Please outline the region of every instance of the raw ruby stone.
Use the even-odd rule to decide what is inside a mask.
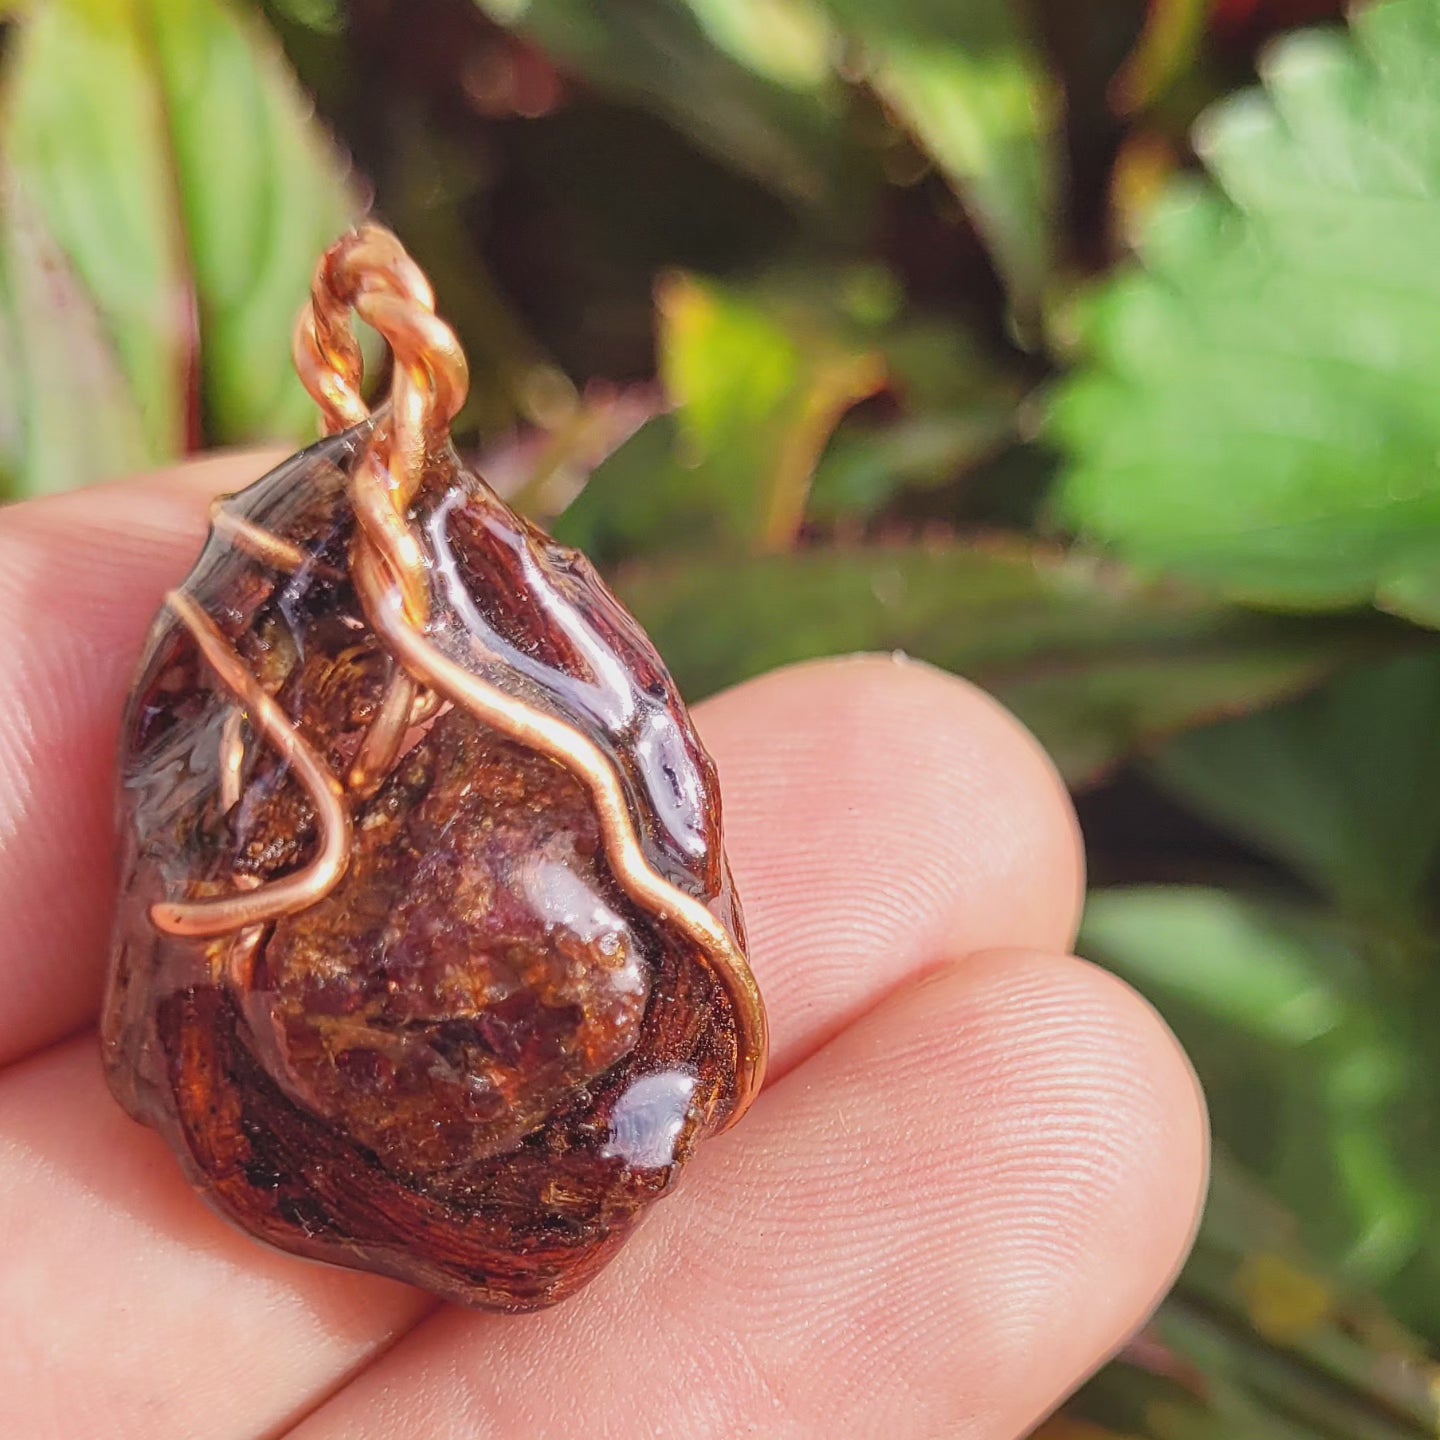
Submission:
[[[687,938],[632,903],[611,874],[589,793],[567,770],[450,708],[412,733],[408,749],[376,795],[353,804],[354,840],[347,874],[324,901],[260,930],[206,941],[161,933],[149,917],[155,901],[225,894],[299,869],[316,846],[316,816],[294,775],[247,726],[239,797],[226,804],[220,750],[234,703],[180,623],[163,615],[151,636],[124,725],[122,767],[123,896],[117,921],[102,1036],[109,1080],[122,1105],[169,1140],[196,1186],[224,1214],[260,1238],[300,1255],[394,1275],[461,1302],[505,1309],[537,1308],[575,1291],[615,1253],[648,1203],[665,1192],[700,1139],[723,1125],[736,1099],[738,1041],[729,992]],[[430,554],[435,640],[450,656],[517,697],[584,730],[615,763],[651,866],[704,903],[744,942],[723,856],[716,778],[673,685],[647,639],[582,558],[519,520],[448,449],[434,456],[411,517]],[[347,574],[353,527],[345,481],[367,438],[364,427],[315,446],[227,503],[227,512],[288,541],[311,558],[289,574],[252,557],[221,524],[186,586],[337,776],[346,775],[393,667],[367,624]]]

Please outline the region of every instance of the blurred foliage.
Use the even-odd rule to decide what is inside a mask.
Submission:
[[[10,40],[0,101],[0,183],[5,202],[6,387],[0,475],[20,494],[63,488],[101,474],[171,457],[205,437],[219,443],[306,433],[308,398],[279,363],[255,364],[256,354],[279,354],[318,251],[358,208],[337,154],[309,119],[308,108],[275,43],[251,14],[210,0],[71,0],[35,6]]]
[[[1360,12],[1352,36],[1315,31],[1287,38],[1264,58],[1265,94],[1247,91],[1209,112],[1197,132],[1197,144],[1214,181],[1175,185],[1152,215],[1140,249],[1146,268],[1099,292],[1081,326],[1090,363],[1060,391],[1053,412],[1054,434],[1076,459],[1060,495],[1066,514],[1140,564],[1216,584],[1239,597],[1312,609],[1349,607],[1367,600],[1430,624],[1440,622],[1440,489],[1434,473],[1440,438],[1440,296],[1432,282],[1432,256],[1440,228],[1435,196],[1440,173],[1440,7],[1400,0]]]
[[[1097,880],[1082,946],[1151,996],[1188,1044],[1213,1105],[1219,1151],[1211,1204],[1193,1259],[1153,1326],[1041,1432],[1050,1440],[1395,1440],[1436,1434],[1440,1336],[1440,1073],[1427,1023],[1440,1001],[1436,889],[1440,842],[1440,292],[1429,273],[1440,226],[1440,0],[1371,0],[1345,28],[1334,0],[605,0],[11,0],[0,59],[0,488],[7,499],[78,485],[220,442],[308,439],[315,422],[286,362],[290,324],[318,252],[348,218],[373,205],[430,271],[473,360],[474,390],[456,432],[498,487],[606,567],[695,697],[784,661],[857,648],[899,649],[984,683],[1037,730],[1081,798]]]
[[[1348,636],[1298,620],[1244,614],[1185,592],[1145,587],[1078,557],[1068,559],[1030,547],[972,538],[964,548],[952,543],[835,545],[768,557],[684,560],[622,567],[616,577],[620,594],[652,633],[686,693],[705,694],[770,668],[838,648],[901,651],[965,675],[995,693],[1039,735],[1072,785],[1091,785],[1138,749],[1220,715],[1263,705],[1314,684],[1334,667],[1383,643],[1372,626],[1355,626]]]

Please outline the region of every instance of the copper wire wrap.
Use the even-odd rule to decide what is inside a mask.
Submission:
[[[302,870],[251,890],[181,902],[161,902],[151,909],[155,926],[170,933],[198,937],[215,937],[305,910],[329,894],[345,873],[351,854],[352,822],[342,789],[325,764],[259,682],[213,620],[193,599],[178,590],[166,596],[166,604],[194,638],[203,658],[240,705],[262,736],[294,771],[315,810],[320,843],[317,853]]]
[[[255,927],[315,903],[338,884],[348,862],[352,835],[351,804],[375,792],[393,767],[409,728],[445,702],[462,709],[496,732],[566,767],[587,789],[595,807],[609,866],[624,891],[645,913],[680,930],[700,951],[731,997],[737,1028],[737,1095],[725,1125],[738,1121],[762,1086],[768,1051],[766,1011],[747,960],[728,931],[704,904],[669,881],[649,863],[615,767],[597,745],[575,727],[502,691],[452,660],[430,639],[431,594],[428,559],[408,515],[435,447],[442,445],[469,388],[467,363],[454,332],[436,316],[430,283],[391,233],[369,224],[344,237],[322,258],[293,340],[296,368],[333,434],[371,418],[361,391],[364,358],[350,322],[354,314],[381,334],[394,355],[391,395],[350,478],[350,499],[358,522],[350,571],[366,617],[395,663],[388,687],[342,788],[206,615],[187,597],[176,592],[168,601],[257,732],[293,766],[315,808],[321,844],[305,869],[257,888],[153,908],[158,928],[197,937],[239,932],[233,961],[242,973],[261,933]],[[243,762],[242,728],[237,718],[227,725],[221,742],[226,794],[237,796]],[[231,526],[237,542],[280,569],[295,560],[288,543]]]

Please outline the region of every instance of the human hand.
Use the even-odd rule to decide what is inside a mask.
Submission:
[[[707,1144],[615,1262],[583,1293],[550,1312],[518,1317],[459,1311],[386,1279],[309,1264],[259,1246],[209,1213],[157,1136],[128,1119],[106,1093],[93,1032],[113,897],[113,768],[120,709],[149,619],[198,553],[209,494],[242,486],[266,467],[255,456],[220,458],[173,473],[0,511],[0,684],[8,702],[0,736],[0,1204],[0,1434],[26,1440],[431,1440],[586,1436],[586,1440],[701,1440],[725,1436],[1007,1440],[1020,1436],[1134,1331],[1161,1294],[1190,1240],[1203,1184],[1205,1125],[1196,1082],[1173,1040],[1142,1000],[1106,974],[1069,957],[1084,884],[1079,838],[1064,789],[1032,739],[988,697],[929,668],[885,659],[837,660],[779,672],[698,707],[696,720],[721,769],[729,847],[774,1035],[769,1088],[738,1129]]]

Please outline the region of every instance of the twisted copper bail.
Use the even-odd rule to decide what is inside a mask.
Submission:
[[[342,238],[320,259],[313,278],[310,302],[298,318],[294,339],[295,366],[304,384],[321,409],[330,434],[362,422],[370,413],[362,395],[363,355],[349,319],[353,311],[380,333],[395,354],[398,385],[403,371],[422,389],[429,383],[436,413],[447,423],[463,405],[468,387],[468,365],[455,334],[435,314],[434,293],[427,278],[391,232],[377,225],[366,223]]]
[[[407,616],[417,626],[428,621],[429,595],[423,555],[405,514],[422,480],[428,451],[465,402],[469,381],[467,361],[454,331],[437,317],[431,284],[392,233],[371,223],[352,231],[326,253],[316,268],[310,299],[296,326],[293,349],[298,374],[322,411],[329,434],[359,424],[371,416],[362,394],[363,354],[351,324],[352,313],[375,329],[387,343],[394,359],[390,400],[352,483],[352,496],[362,534],[404,596]]]

